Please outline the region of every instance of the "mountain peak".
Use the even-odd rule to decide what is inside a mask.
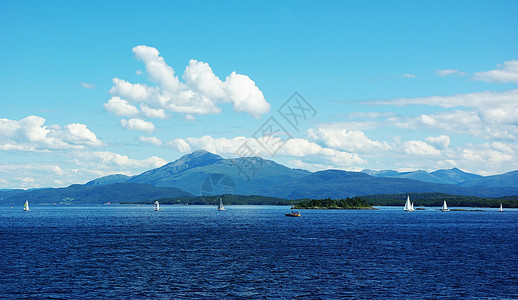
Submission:
[[[205,150],[197,150],[189,154],[184,155],[177,160],[171,163],[167,164],[168,165],[193,164],[197,164],[207,162],[212,162],[224,159],[221,156],[211,153]]]

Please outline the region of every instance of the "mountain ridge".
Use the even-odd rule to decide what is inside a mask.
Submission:
[[[518,171],[486,177],[465,172],[457,168],[436,170],[430,173],[422,170],[411,172],[401,172],[390,170],[353,172],[341,170],[327,170],[312,172],[305,170],[290,168],[274,161],[256,157],[247,157],[226,159],[206,151],[202,150],[184,155],[175,161],[134,176],[118,174],[101,177],[90,181],[84,185],[72,185],[66,188],[50,189],[0,191],[0,199],[31,198],[43,200],[39,195],[47,194],[48,199],[63,203],[63,199],[91,199],[85,202],[99,203],[103,196],[123,202],[129,199],[150,199],[154,197],[172,198],[176,195],[208,196],[221,194],[254,195],[288,199],[295,198],[342,198],[378,194],[423,193],[444,193],[455,195],[490,197],[497,197],[518,195]]]

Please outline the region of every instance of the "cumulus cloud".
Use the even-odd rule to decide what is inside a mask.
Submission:
[[[162,141],[158,138],[153,136],[154,137],[149,137],[141,136],[140,135],[139,140],[145,143],[150,144],[156,146],[160,146],[162,145]]]
[[[124,119],[121,120],[121,124],[125,129],[130,130],[136,130],[148,133],[152,133],[155,129],[155,125],[151,122],[145,121],[141,119],[133,118],[132,118],[128,120]]]
[[[450,143],[450,137],[446,135],[441,135],[437,137],[429,137],[425,138],[426,141],[434,146],[439,149],[447,149]]]
[[[413,141],[408,141],[404,143],[404,150],[406,154],[413,155],[436,156],[440,155],[441,152],[431,145],[427,143],[422,141],[412,140]]]
[[[518,83],[518,60],[511,60],[503,63],[503,65],[498,65],[498,69],[487,71],[474,73],[473,80],[483,81],[495,83]]]
[[[311,129],[307,130],[307,134],[310,139],[317,141],[322,141],[327,147],[336,148],[351,152],[361,152],[384,151],[391,149],[391,146],[386,142],[375,141],[368,138],[362,131],[341,129],[333,126],[329,128],[322,127],[315,129]]]
[[[453,69],[443,69],[445,70],[440,70],[436,71],[436,74],[441,77],[450,76],[454,75],[457,76],[461,77],[466,75],[466,73],[458,71],[459,70]]]
[[[270,110],[270,105],[264,98],[263,94],[252,80],[247,76],[233,72],[223,81],[217,77],[207,63],[191,60],[186,68],[182,77],[184,82],[180,81],[175,72],[165,61],[156,48],[142,45],[132,48],[136,58],[144,63],[147,73],[156,86],[151,86],[143,84],[133,83],[117,78],[112,79],[114,84],[110,91],[115,96],[122,97],[132,102],[140,105],[146,117],[155,117],[160,111],[160,118],[165,118],[165,111],[175,112],[185,114],[215,114],[220,113],[221,109],[217,104],[227,102],[232,103],[235,111],[246,112],[255,118],[259,117]],[[142,108],[144,104],[146,109]]]
[[[113,97],[108,101],[109,102],[104,104],[104,106],[107,111],[112,113],[118,116],[129,117],[135,116],[139,114],[139,112],[138,108],[133,105],[129,104],[128,101],[125,100],[118,97]]]
[[[142,103],[140,106],[142,112],[145,117],[149,118],[153,118],[164,119],[168,118],[168,116],[164,109],[155,109],[148,106]]]
[[[45,126],[46,119],[36,116],[29,116],[20,120],[0,119],[0,150],[11,150],[30,151],[60,149],[83,149],[89,147],[97,147],[103,145],[103,142],[97,138],[95,134],[87,128],[85,124],[75,123],[69,124],[62,127],[58,125]]]

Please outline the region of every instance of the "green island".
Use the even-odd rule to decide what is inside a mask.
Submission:
[[[356,198],[336,199],[336,200],[328,198],[326,199],[304,199],[299,201],[293,208],[296,209],[376,209],[368,204],[366,200],[359,197],[354,197]]]

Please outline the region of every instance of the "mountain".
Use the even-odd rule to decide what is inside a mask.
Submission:
[[[147,171],[126,181],[132,183],[143,183],[163,187],[176,187],[196,195],[204,195],[228,193],[246,195],[262,195],[262,191],[265,187],[269,187],[299,179],[312,173],[306,170],[292,169],[270,160],[266,160],[258,157],[246,158],[226,159],[206,151],[196,151],[159,168]]]
[[[362,173],[365,173],[375,177],[396,178],[404,178],[422,181],[426,182],[448,184],[458,184],[463,182],[477,179],[483,176],[464,172],[456,168],[451,169],[443,169],[439,170],[429,173],[423,170],[421,170],[410,172],[401,172],[390,170],[372,171],[374,170],[363,170]]]
[[[450,169],[443,169],[435,171],[429,174],[442,179],[446,181],[451,184],[458,184],[460,183],[478,179],[483,177],[481,175],[469,173],[463,171],[457,168],[454,168]]]
[[[88,182],[86,185],[95,186],[99,186],[111,184],[128,182],[127,181],[132,177],[120,174],[114,174],[116,175],[111,175],[99,178]]]
[[[268,188],[264,190],[262,195],[296,199],[307,198],[342,198],[367,195],[380,194],[423,193],[445,193],[453,195],[464,195],[488,197],[500,197],[506,195],[518,195],[518,188],[468,188],[447,184],[432,183],[403,178],[395,178],[375,177],[359,172],[350,172],[338,170],[327,170],[313,173],[304,177],[299,180]]]
[[[147,201],[159,198],[173,198],[185,196],[207,196],[224,194],[247,195],[255,195],[288,199],[313,198],[342,198],[378,194],[427,193],[445,193],[453,195],[496,197],[518,195],[518,171],[501,175],[484,177],[467,173],[455,168],[447,170],[439,170],[429,173],[425,171],[401,172],[387,170],[379,171],[365,170],[361,172],[350,172],[339,170],[329,170],[314,172],[286,167],[273,161],[255,157],[226,159],[206,151],[195,151],[161,167],[131,177],[119,174],[104,177],[93,180],[84,185],[73,185],[67,188],[57,189],[42,189],[30,191],[17,190],[7,191],[0,191],[0,201],[16,199],[28,199],[37,203],[90,203]]]
[[[518,171],[513,171],[504,174],[482,177],[461,183],[460,186],[467,187],[518,187]]]
[[[176,188],[157,187],[145,184],[127,183],[116,183],[112,184],[99,186],[87,185],[72,185],[66,188],[55,188],[41,189],[29,191],[15,190],[0,192],[0,204],[5,205],[22,205],[25,200],[29,200],[30,204],[100,204],[110,202],[114,203],[125,202],[142,202],[165,198],[183,197],[194,196],[191,194]]]

